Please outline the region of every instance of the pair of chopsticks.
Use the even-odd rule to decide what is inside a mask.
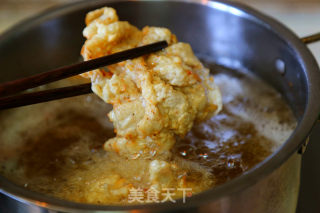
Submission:
[[[131,59],[155,52],[167,47],[168,45],[166,41],[162,41],[131,49],[106,56],[75,64],[63,67],[57,69],[32,76],[0,84],[0,110],[18,107],[28,105],[59,99],[80,95],[87,94],[92,92],[90,83],[73,86],[51,89],[42,91],[9,96],[10,95],[32,88],[49,83],[77,75],[82,73],[126,60]]]

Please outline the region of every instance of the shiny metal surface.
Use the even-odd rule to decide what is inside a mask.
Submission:
[[[174,204],[170,203],[133,206],[103,206],[80,204],[57,199],[29,191],[12,183],[0,176],[0,191],[12,198],[28,204],[40,206],[32,210],[25,209],[21,212],[53,212],[46,209],[68,212],[83,212],[120,211],[153,212],[157,209],[167,212],[188,207],[197,208],[192,212],[258,212],[272,212],[277,213],[294,212],[298,193],[301,155],[295,154],[302,145],[313,125],[320,110],[320,74],[319,69],[311,53],[301,41],[290,31],[276,21],[240,4],[221,1],[136,1],[97,0],[99,1],[82,2],[49,11],[26,21],[0,36],[0,48],[1,82],[33,74],[77,61],[83,40],[81,33],[84,26],[83,22],[86,12],[99,7],[108,5],[116,8],[122,20],[127,20],[140,27],[147,25],[165,26],[173,30],[180,40],[189,42],[197,54],[207,60],[235,69],[249,69],[279,90],[291,105],[299,122],[298,126],[288,141],[269,157],[248,172],[222,185],[192,197],[184,205],[181,200]],[[280,59],[285,65],[285,75],[279,73],[275,64]],[[24,208],[24,204],[18,204]]]

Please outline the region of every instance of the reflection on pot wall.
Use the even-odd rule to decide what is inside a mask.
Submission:
[[[301,154],[294,154],[289,160],[278,169],[268,176],[243,192],[242,193],[233,195],[227,198],[211,204],[200,209],[200,213],[249,213],[259,213],[263,212],[278,213],[294,213],[298,196],[299,188],[300,173]],[[250,203],[246,202],[250,199]]]
[[[245,3],[279,20],[290,28],[300,36],[308,35],[319,31],[320,27],[320,6],[319,0],[268,0],[270,1],[262,0],[237,0],[237,2]],[[50,7],[79,1],[80,0],[1,0],[0,15],[0,33],[7,29],[14,24],[24,19],[40,12]],[[314,44],[309,48],[313,51],[320,61],[320,43]]]

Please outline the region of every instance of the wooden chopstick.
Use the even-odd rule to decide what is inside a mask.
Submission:
[[[4,83],[0,85],[0,96],[6,96],[20,92],[27,89],[36,87],[45,84],[66,78],[86,72],[95,69],[105,66],[113,64],[126,60],[131,59],[147,54],[158,51],[168,46],[167,41],[162,41],[127,50],[110,55],[102,57],[79,63],[63,67],[50,71],[39,74],[33,76],[20,79],[9,82]],[[47,93],[48,95],[52,93]],[[36,96],[31,96],[34,98]]]
[[[66,78],[105,66],[141,56],[147,54],[158,51],[168,46],[167,41],[161,41],[155,43],[131,49],[113,54],[72,65],[59,68],[54,70],[29,77],[9,82],[4,83],[0,85],[0,96],[6,96],[4,97],[0,97],[0,110],[1,110],[44,102],[80,95],[91,93],[91,84],[84,84],[47,90],[11,96],[7,96],[9,95],[20,92],[26,89],[33,88],[45,84]]]
[[[91,83],[86,83],[88,84],[83,84],[79,85],[52,89],[36,92],[22,94],[13,96],[5,97],[0,98],[0,110],[2,110],[23,106],[40,103],[54,100],[59,99],[66,98],[74,96],[92,93],[91,87]]]

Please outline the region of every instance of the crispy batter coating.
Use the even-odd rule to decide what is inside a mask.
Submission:
[[[204,67],[194,54],[189,44],[176,41],[176,37],[168,29],[159,27],[145,27],[141,31],[127,22],[119,21],[114,9],[105,7],[88,13],[86,20],[87,25],[83,33],[87,39],[82,49],[82,56],[87,60],[158,41],[166,40],[170,46],[162,51],[109,66],[105,69],[100,69],[86,73],[82,76],[91,78],[93,91],[106,102],[113,105],[113,109],[109,114],[109,118],[113,122],[117,136],[105,142],[105,150],[114,151],[129,158],[143,157],[150,158],[156,155],[168,156],[177,136],[183,137],[191,128],[194,121],[200,121],[219,112],[222,106],[220,93],[212,78],[209,74],[209,70]]]
[[[139,46],[163,40],[168,41],[169,47],[162,51],[119,63],[83,74],[82,76],[91,79],[93,91],[106,102],[113,105],[113,109],[108,115],[113,124],[117,136],[107,141],[104,146],[105,150],[113,152],[129,159],[145,159],[149,175],[147,181],[149,188],[160,190],[167,187],[194,187],[194,191],[202,191],[204,186],[197,186],[197,182],[188,179],[187,171],[198,172],[201,180],[209,186],[211,182],[208,172],[195,165],[183,164],[179,166],[170,159],[171,154],[170,150],[173,146],[177,137],[183,137],[192,128],[194,121],[201,121],[219,112],[222,107],[222,102],[220,92],[214,82],[213,77],[209,75],[209,70],[204,67],[194,54],[189,44],[178,42],[175,35],[168,29],[159,27],[144,27],[141,31],[127,22],[119,20],[115,10],[106,7],[88,13],[86,20],[87,26],[82,33],[87,38],[81,52],[84,59],[88,60]],[[130,185],[128,183],[115,190],[110,188],[101,202],[109,197],[120,200],[129,191]],[[115,178],[109,177],[104,177],[91,186],[94,190],[98,184],[106,185]],[[98,190],[91,195],[91,191],[86,190],[87,199],[97,199],[97,195],[103,193]]]

